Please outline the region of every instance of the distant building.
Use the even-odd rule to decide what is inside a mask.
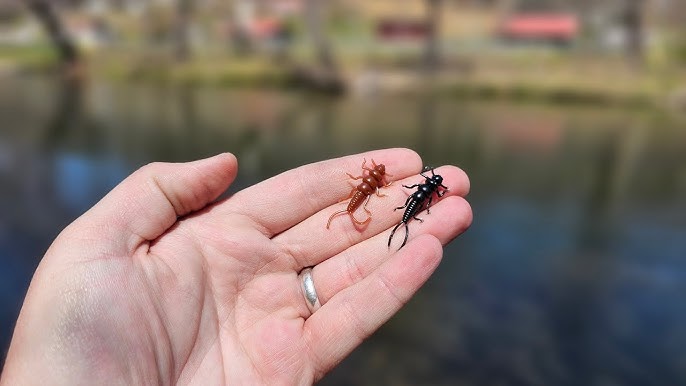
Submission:
[[[514,14],[505,18],[497,29],[497,34],[501,37],[509,41],[534,42],[548,42],[562,44],[569,44],[579,36],[580,24],[576,15],[569,13],[522,13],[520,14]]]
[[[380,39],[386,41],[413,41],[425,39],[428,34],[428,27],[424,20],[420,19],[381,19],[376,26],[376,36]]]

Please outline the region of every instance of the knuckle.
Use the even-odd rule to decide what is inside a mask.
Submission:
[[[365,276],[365,271],[355,257],[352,256],[346,259],[347,266],[346,270],[348,279],[348,285],[352,285],[362,280]]]

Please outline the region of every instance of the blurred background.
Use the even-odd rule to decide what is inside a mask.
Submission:
[[[681,0],[372,0],[81,0],[0,0],[0,351],[4,357],[29,281],[43,253],[57,234],[132,171],[151,161],[188,161],[226,151],[237,154],[241,167],[232,192],[302,164],[377,148],[401,146],[417,150],[428,165],[456,164],[471,176],[474,226],[448,246],[440,269],[406,307],[323,380],[321,384],[600,385],[670,385],[686,383],[686,4]]]

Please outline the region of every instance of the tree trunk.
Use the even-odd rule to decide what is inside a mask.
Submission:
[[[28,8],[36,17],[48,35],[58,53],[60,60],[64,65],[71,66],[77,64],[80,60],[80,55],[74,43],[64,27],[58,15],[51,5],[49,0],[27,0],[26,4]]]
[[[321,68],[328,73],[333,74],[337,72],[337,66],[335,61],[330,43],[327,38],[322,24],[322,4],[324,0],[306,0],[305,5],[305,19],[310,38],[312,39],[317,61]]]
[[[174,29],[174,37],[175,57],[177,61],[182,62],[187,61],[191,56],[189,31],[192,9],[192,0],[177,0],[177,11]]]
[[[644,55],[644,0],[625,0],[625,7],[623,20],[627,34],[627,42],[626,51],[628,56],[632,63],[638,65],[642,64]]]
[[[439,27],[441,12],[441,0],[426,0],[427,11],[426,20],[426,44],[424,53],[423,64],[424,70],[428,71],[435,71],[438,67],[440,62],[439,43]]]

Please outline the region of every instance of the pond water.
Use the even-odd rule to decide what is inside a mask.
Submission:
[[[171,87],[90,82],[79,87],[36,76],[0,79],[0,346],[5,351],[26,289],[41,256],[58,232],[135,169],[151,161],[186,161],[230,150],[238,156],[241,168],[233,191],[305,163],[376,148],[402,146],[416,149],[428,165],[456,164],[471,177],[474,223],[469,231],[446,247],[444,261],[429,282],[406,307],[323,380],[322,384],[609,385],[668,385],[686,381],[686,119],[666,113],[587,107],[559,107],[469,101],[431,96],[334,99],[290,92]]]

